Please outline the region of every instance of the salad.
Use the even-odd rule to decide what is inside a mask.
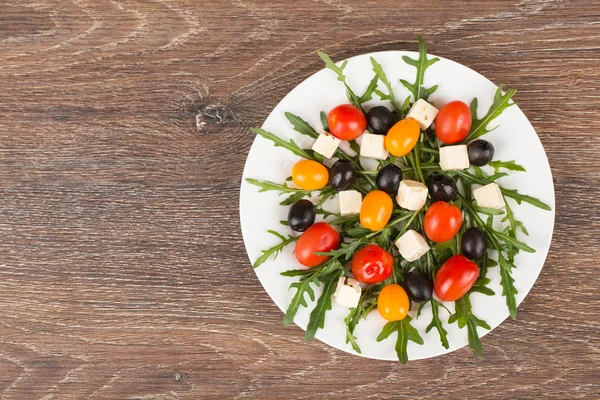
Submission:
[[[296,291],[284,316],[284,326],[291,324],[299,309],[309,307],[308,299],[315,302],[304,337],[309,341],[325,324],[325,316],[335,303],[347,308],[345,339],[357,353],[361,352],[355,333],[356,326],[371,312],[378,312],[387,321],[376,341],[396,335],[395,349],[400,363],[407,363],[407,342],[424,343],[421,334],[411,323],[410,309],[415,309],[417,319],[423,307],[431,307],[432,319],[424,333],[435,329],[443,346],[450,348],[444,323],[466,328],[469,346],[480,356],[482,349],[477,328],[491,329],[484,320],[473,314],[470,294],[476,292],[488,295],[496,294],[486,275],[489,268],[499,268],[502,294],[512,318],[516,318],[516,289],[512,274],[515,269],[514,258],[520,251],[536,252],[522,240],[528,233],[523,223],[515,218],[512,207],[525,202],[545,210],[551,208],[537,198],[499,186],[497,179],[525,169],[514,161],[495,160],[493,144],[480,138],[494,129],[487,126],[513,103],[514,90],[497,89],[493,103],[483,117],[477,114],[477,97],[468,105],[458,100],[433,105],[428,99],[438,88],[423,86],[425,71],[440,59],[428,57],[426,43],[419,37],[419,54],[417,60],[404,55],[403,61],[417,70],[414,82],[399,80],[411,93],[403,102],[398,100],[381,65],[372,56],[373,77],[363,95],[356,94],[347,84],[344,72],[347,61],[337,65],[322,51],[318,52],[326,67],[334,72],[348,98],[348,104],[341,104],[320,115],[322,127],[313,127],[299,116],[286,111],[285,115],[296,131],[313,139],[312,147],[307,149],[262,129],[254,128],[253,132],[298,156],[290,177],[283,183],[246,179],[262,191],[275,191],[287,196],[280,204],[289,208],[287,221],[280,221],[286,228],[268,231],[278,240],[274,246],[264,250],[252,267],[257,268],[269,259],[274,258],[287,246],[295,246],[294,255],[303,268],[293,268],[281,274],[291,279],[290,289]],[[328,211],[323,207],[326,201],[338,202],[339,212]],[[367,109],[364,104],[376,95],[383,104]],[[446,306],[453,301],[455,311],[451,312]],[[323,288],[316,300],[315,287]],[[368,158],[377,168],[368,167]]]

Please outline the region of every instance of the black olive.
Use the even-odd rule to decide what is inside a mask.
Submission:
[[[333,165],[330,172],[330,178],[329,183],[331,187],[337,191],[342,191],[347,189],[354,181],[356,173],[356,166],[349,160],[337,160]]]
[[[372,108],[368,111],[366,116],[368,124],[371,128],[374,134],[385,135],[394,124],[395,123],[395,119],[391,111],[387,108],[383,106],[379,106]]]
[[[452,178],[449,177],[449,176],[438,173],[434,173],[429,179],[428,184],[428,189],[429,193],[434,201],[444,201],[449,202],[454,200],[456,196],[456,185]]]
[[[402,285],[408,296],[412,301],[417,302],[425,302],[431,299],[433,289],[433,284],[431,280],[424,274],[418,271],[410,271],[405,277]]]
[[[390,194],[397,192],[401,181],[403,177],[402,170],[397,166],[393,164],[388,164],[381,168],[378,173],[376,180],[376,182],[378,189]]]
[[[482,259],[487,249],[487,239],[484,231],[479,228],[473,227],[466,230],[462,237],[461,246],[461,251],[467,258],[472,259]]]
[[[313,224],[315,220],[316,215],[316,211],[314,206],[312,202],[305,199],[301,199],[295,203],[291,206],[288,215],[288,223],[290,228],[295,231],[299,232],[303,232]]]
[[[489,163],[492,159],[494,155],[494,149],[493,145],[489,141],[479,139],[472,142],[468,145],[468,153],[469,159],[471,164],[477,166],[483,166]]]

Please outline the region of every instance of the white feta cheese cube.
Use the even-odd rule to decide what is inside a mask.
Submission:
[[[326,158],[331,158],[339,146],[342,141],[324,130],[319,135],[315,141],[312,146],[312,150],[320,154]]]
[[[384,142],[385,136],[367,133],[363,133],[362,138],[360,149],[360,156],[368,158],[377,159],[383,160],[388,158],[389,154],[385,147]]]
[[[351,308],[357,306],[360,300],[362,290],[358,281],[352,278],[347,278],[343,276],[338,280],[338,282],[334,295],[333,294],[334,299],[339,305]]]
[[[338,194],[340,214],[342,216],[359,215],[362,203],[362,197],[361,193],[355,190],[345,190],[347,191],[342,191]]]
[[[416,261],[417,260],[428,252],[430,248],[423,236],[414,230],[408,230],[397,240],[395,244],[403,258],[410,262]]]
[[[411,118],[417,121],[419,125],[421,130],[426,130],[433,122],[439,110],[429,103],[422,99],[418,99],[413,105],[407,114],[407,118]]]
[[[473,190],[473,195],[476,201],[478,206],[482,207],[500,209],[506,206],[505,204],[503,196],[499,187],[496,183],[490,183],[490,184],[483,186]]]
[[[440,148],[440,166],[443,171],[452,170],[461,170],[468,169],[470,165],[467,147],[466,145],[454,145],[452,146],[445,146]]]
[[[420,210],[425,204],[427,199],[428,191],[427,187],[420,182],[405,179],[401,181],[396,199],[401,208],[412,210]]]

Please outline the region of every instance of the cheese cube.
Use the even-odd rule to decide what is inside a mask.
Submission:
[[[443,171],[452,170],[461,170],[468,169],[470,165],[467,147],[466,145],[454,145],[452,146],[445,146],[440,148],[440,166]]]
[[[428,191],[427,187],[423,184],[419,182],[407,179],[401,181],[396,199],[400,207],[410,210],[420,210],[425,204],[427,199]]]
[[[473,190],[473,195],[476,201],[478,206],[482,207],[500,209],[506,206],[505,204],[503,196],[499,187],[496,183],[490,183],[490,184],[483,186]]]
[[[407,118],[411,118],[417,121],[419,125],[421,130],[426,130],[433,122],[439,110],[433,106],[423,99],[418,99],[413,105],[407,114]]]
[[[347,191],[342,191],[338,194],[340,214],[342,216],[359,215],[362,203],[362,197],[361,193],[355,190],[345,190]]]
[[[312,146],[312,150],[320,154],[326,158],[331,158],[339,146],[342,141],[324,130],[319,135],[315,141]]]
[[[414,230],[408,230],[397,240],[395,244],[403,258],[410,262],[416,261],[417,260],[428,252],[430,248],[423,236]]]
[[[362,138],[360,149],[360,156],[368,158],[376,159],[380,159],[382,160],[387,159],[389,154],[385,147],[384,142],[385,136],[366,133],[363,133]]]
[[[347,278],[343,276],[339,279],[334,295],[333,294],[334,299],[339,305],[352,308],[357,306],[360,300],[362,290],[358,281],[352,278]]]

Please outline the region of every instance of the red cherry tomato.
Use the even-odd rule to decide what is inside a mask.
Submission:
[[[443,142],[447,144],[452,144],[460,142],[466,138],[471,128],[472,122],[472,117],[470,109],[468,105],[461,101],[456,100],[446,104],[438,113],[435,120],[435,128],[436,136]]]
[[[350,104],[344,104],[333,108],[329,113],[327,118],[330,132],[331,134],[341,140],[353,140],[359,137],[365,131],[367,123],[366,118],[362,110]]]
[[[394,260],[391,254],[375,244],[369,244],[354,254],[352,261],[352,271],[354,278],[363,283],[372,284],[378,283],[384,281],[390,277],[393,271]]]
[[[462,255],[455,255],[448,259],[440,268],[435,276],[434,285],[434,291],[437,297],[444,301],[456,301],[468,292],[474,284],[478,277],[479,271],[477,264],[471,261]]]
[[[320,222],[312,225],[300,236],[297,242],[295,250],[295,255],[298,261],[303,265],[309,267],[313,267],[324,263],[330,257],[313,254],[316,252],[328,252],[337,249],[340,244],[340,236],[327,222]]]
[[[435,242],[445,242],[451,240],[458,232],[462,225],[462,213],[459,208],[452,204],[442,201],[437,201],[430,206],[425,213],[424,222],[424,229],[426,234],[429,239]]]

